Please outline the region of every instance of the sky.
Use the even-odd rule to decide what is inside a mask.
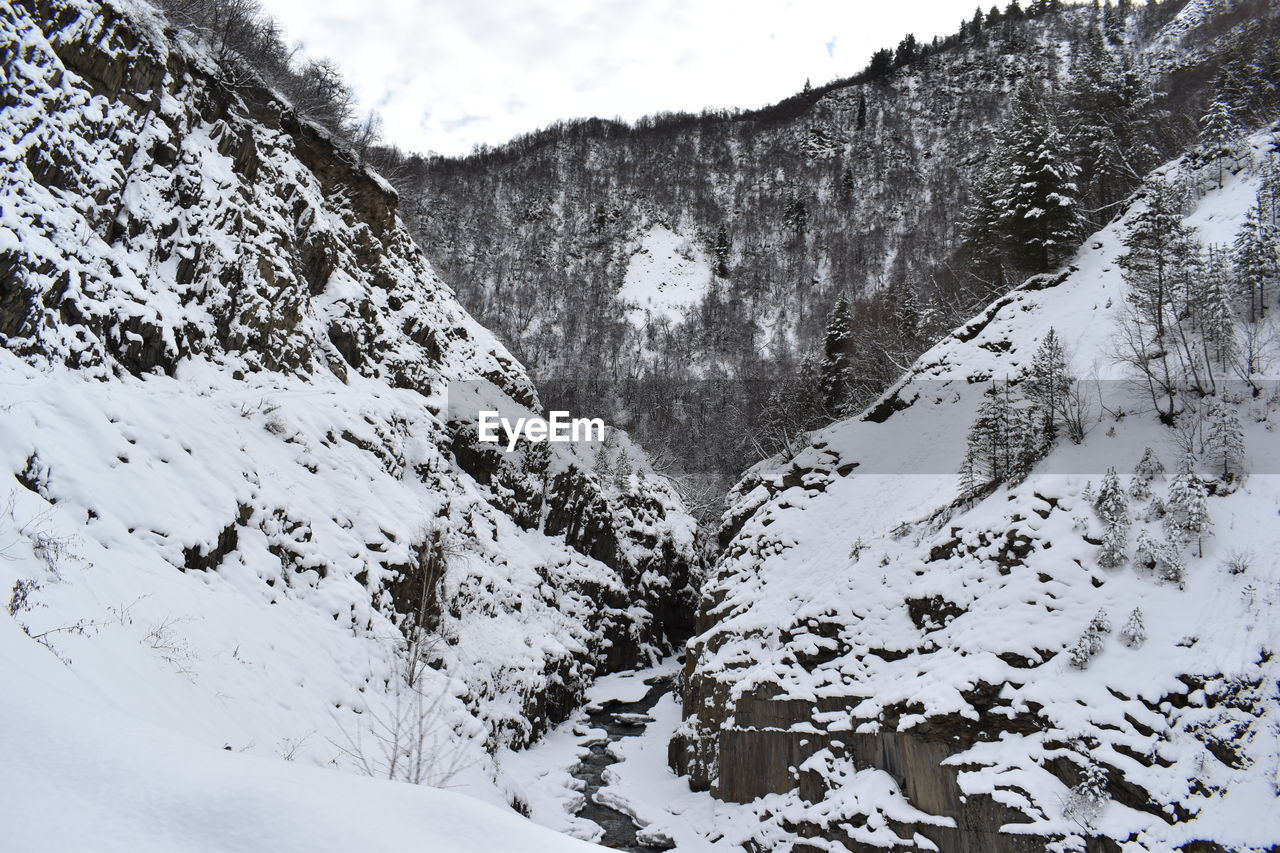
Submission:
[[[412,152],[462,155],[481,143],[495,145],[558,120],[596,116],[631,120],[654,112],[729,107],[752,108],[775,102],[802,89],[807,78],[815,85],[861,71],[875,48],[895,46],[907,31],[923,41],[955,31],[962,19],[973,16],[974,0],[597,0],[265,0],[263,7],[284,25],[289,42],[300,42],[306,56],[330,56],[344,72],[364,111],[376,110],[382,118],[384,139]]]

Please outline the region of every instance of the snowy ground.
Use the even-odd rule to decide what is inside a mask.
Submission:
[[[712,273],[710,261],[701,249],[686,238],[663,226],[655,225],[642,236],[639,248],[630,260],[622,286],[616,294],[617,299],[628,305],[627,319],[638,328],[642,328],[651,320],[666,319],[673,323],[679,322],[688,308],[699,304],[711,283]]]

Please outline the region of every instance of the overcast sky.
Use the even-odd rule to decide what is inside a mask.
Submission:
[[[815,85],[862,70],[874,48],[894,45],[908,31],[924,41],[954,31],[975,9],[975,0],[364,0],[263,0],[265,7],[286,27],[288,40],[301,42],[307,55],[332,57],[343,70],[364,109],[376,109],[383,117],[385,138],[409,151],[466,154],[476,143],[496,144],[559,119],[594,116],[632,119],[659,111],[762,106],[797,92],[809,78]]]

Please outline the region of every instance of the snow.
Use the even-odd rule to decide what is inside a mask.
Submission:
[[[7,733],[4,762],[0,762],[0,792],[6,816],[0,849],[19,851],[69,850],[384,850],[568,852],[601,849],[542,828],[505,810],[455,792],[347,775],[210,746],[127,714],[24,636],[14,621],[0,620],[0,715]]]
[[[639,329],[656,320],[666,319],[674,324],[680,322],[688,309],[699,304],[712,283],[712,265],[704,251],[689,239],[662,225],[653,225],[642,235],[639,246],[629,261],[622,285],[614,297],[628,306],[627,319]]]
[[[1274,376],[1265,377],[1263,396],[1237,398],[1252,472],[1241,486],[1209,500],[1215,535],[1205,540],[1203,558],[1192,547],[1181,587],[1131,562],[1112,571],[1098,567],[1096,544],[1103,530],[1084,494],[1114,464],[1123,484],[1149,445],[1172,472],[1184,437],[1160,425],[1114,356],[1112,341],[1125,290],[1116,262],[1127,219],[1142,207],[1139,198],[1124,217],[1090,238],[1064,271],[1011,293],[923,356],[885,398],[901,401],[883,422],[855,418],[819,431],[794,459],[763,462],[732,492],[726,518],[742,523],[703,593],[716,624],[690,644],[702,697],[727,704],[731,729],[733,703],[760,690],[815,704],[810,719],[794,719],[791,730],[824,733],[815,746],[848,732],[928,730],[935,720],[973,720],[997,728],[1002,716],[1037,720],[1035,732],[1004,731],[952,756],[962,794],[1005,801],[1029,822],[1008,829],[1068,840],[1079,828],[1062,813],[1068,790],[1045,764],[1091,754],[1161,803],[1176,804],[1187,816],[1172,825],[1148,813],[1109,802],[1094,829],[1118,839],[1147,839],[1125,850],[1165,850],[1195,838],[1212,838],[1234,849],[1265,849],[1280,839],[1273,784],[1279,761],[1275,695],[1280,624],[1273,615],[1280,583],[1276,513],[1280,505],[1280,407]],[[1097,395],[1086,441],[1077,446],[1062,439],[1027,479],[971,504],[955,503],[965,433],[991,379],[1016,378],[1051,326],[1063,338],[1075,371]],[[838,749],[819,768],[841,804],[776,801],[773,807],[816,824],[846,808],[869,817],[894,814],[895,794],[859,777]],[[1259,178],[1245,169],[1221,189],[1201,190],[1186,220],[1206,242],[1225,243],[1240,227]],[[1065,664],[1065,654],[1101,609],[1119,626],[1136,606],[1142,610],[1148,639],[1133,649],[1111,632],[1085,670]],[[1214,737],[1224,737],[1241,756],[1238,767],[1213,755]],[[1130,532],[1130,546],[1141,530],[1165,542],[1160,521],[1138,519]],[[1000,688],[992,707],[977,707],[973,689],[984,684]],[[1246,572],[1235,574],[1226,567],[1241,550],[1254,555]],[[931,600],[950,605],[935,616],[911,610]],[[685,732],[715,738],[693,714]],[[1178,161],[1162,170],[1173,180],[1187,175]],[[1081,752],[1070,746],[1082,737],[1093,745]],[[1163,497],[1168,480],[1152,487]]]

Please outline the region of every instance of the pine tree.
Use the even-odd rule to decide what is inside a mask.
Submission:
[[[1130,524],[1128,502],[1114,467],[1109,467],[1105,475],[1102,484],[1094,501],[1094,508],[1104,523],[1117,525],[1127,530]]]
[[[1125,645],[1134,648],[1140,647],[1146,641],[1146,634],[1142,612],[1139,608],[1135,608],[1131,613],[1119,634],[1120,638]]]
[[[1144,77],[1129,65],[1127,59],[1117,59],[1107,47],[1101,32],[1096,27],[1079,42],[1072,59],[1072,67],[1066,94],[1066,123],[1071,129],[1070,137],[1076,160],[1080,166],[1080,195],[1094,210],[1109,211],[1128,195],[1160,157],[1155,144],[1158,134],[1153,121],[1156,115],[1154,93]]]
[[[1215,398],[1209,408],[1208,429],[1205,439],[1206,460],[1220,470],[1223,480],[1229,481],[1243,472],[1245,452],[1243,428],[1235,408],[1220,398]]]
[[[1212,167],[1215,171],[1217,187],[1222,188],[1226,171],[1238,161],[1243,139],[1243,134],[1227,100],[1221,97],[1216,97],[1201,120],[1201,131],[1195,155],[1196,162],[1202,167]]]
[[[1133,217],[1123,242],[1128,251],[1117,259],[1129,289],[1128,298],[1137,308],[1140,318],[1153,329],[1155,343],[1162,344],[1171,315],[1177,314],[1175,302],[1182,269],[1193,265],[1198,252],[1193,233],[1182,222],[1181,197],[1170,183],[1157,178],[1150,184],[1145,208]]]
[[[1135,468],[1129,492],[1130,496],[1137,500],[1148,500],[1152,495],[1150,484],[1156,479],[1162,477],[1164,472],[1164,466],[1150,447],[1146,447],[1143,455]]]
[[[1126,560],[1128,530],[1130,526],[1128,502],[1114,467],[1108,469],[1094,503],[1094,508],[1105,525],[1103,539],[1099,554],[1099,564],[1105,568],[1116,568]]]
[[[721,225],[717,232],[712,249],[715,260],[715,274],[720,277],[727,277],[729,273],[728,262],[732,248],[730,237],[726,226]]]
[[[1239,349],[1236,318],[1233,302],[1235,283],[1227,251],[1211,246],[1204,269],[1203,287],[1193,307],[1199,327],[1206,365],[1212,376],[1215,366],[1220,374],[1235,362]]]
[[[969,271],[982,282],[988,284],[990,292],[999,293],[1005,291],[1004,260],[1004,245],[998,201],[1001,189],[1003,163],[998,150],[988,157],[988,162],[976,179],[972,197],[962,216],[962,243],[967,254]]]
[[[1170,540],[1179,548],[1193,541],[1197,542],[1197,554],[1203,557],[1202,544],[1204,536],[1208,535],[1211,525],[1207,504],[1208,492],[1203,482],[1195,472],[1195,459],[1188,453],[1183,459],[1170,486],[1166,503],[1165,530]]]
[[[824,338],[824,348],[820,379],[822,402],[832,417],[842,414],[850,398],[854,377],[853,370],[855,351],[853,331],[853,319],[849,301],[845,295],[841,294],[830,314]]]
[[[1280,228],[1275,225],[1264,210],[1263,198],[1259,198],[1257,203],[1248,211],[1244,225],[1234,241],[1234,262],[1239,282],[1248,305],[1248,322],[1257,322],[1265,317],[1267,308],[1266,297],[1267,283],[1280,273]]]
[[[593,469],[594,474],[597,480],[602,486],[608,483],[612,479],[613,469],[610,461],[608,448],[603,444],[597,451],[594,462]]]
[[[631,481],[633,469],[629,456],[625,449],[620,449],[613,473],[615,489],[624,494],[631,492]]]
[[[1064,816],[1083,827],[1091,829],[1104,810],[1109,798],[1107,791],[1108,781],[1106,773],[1102,766],[1089,755],[1086,755],[1080,781],[1073,787],[1063,807]]]
[[[1051,327],[1033,357],[1023,385],[1023,394],[1036,408],[1043,418],[1046,445],[1051,444],[1057,433],[1059,416],[1064,407],[1072,382],[1068,369],[1065,351],[1055,330]]]
[[[996,201],[999,223],[1009,259],[1014,266],[1032,273],[1046,272],[1071,250],[1080,225],[1076,202],[1076,168],[1066,156],[1067,145],[1046,106],[1046,97],[1039,85],[1027,84],[1019,91],[1011,119],[1002,136],[1005,166],[1001,192]]]

